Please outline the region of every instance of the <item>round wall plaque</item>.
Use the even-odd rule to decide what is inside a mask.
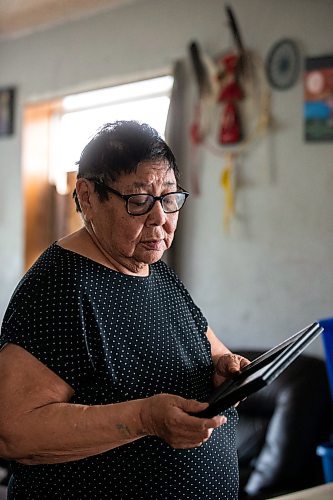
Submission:
[[[289,39],[282,39],[275,44],[271,49],[266,60],[266,73],[268,80],[272,87],[281,90],[287,89],[293,86],[297,80],[300,72],[300,55],[299,50],[295,42]]]

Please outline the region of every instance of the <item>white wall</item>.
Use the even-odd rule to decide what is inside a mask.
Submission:
[[[194,297],[207,315],[212,326],[226,343],[233,346],[269,346],[316,318],[333,314],[333,208],[332,195],[333,179],[332,144],[305,144],[302,137],[302,80],[290,91],[272,93],[272,112],[279,126],[276,132],[253,149],[242,162],[238,175],[242,183],[237,195],[237,215],[229,235],[223,233],[221,213],[223,197],[218,181],[221,169],[221,159],[206,153],[203,172],[201,198],[192,198],[185,212],[185,232],[180,236],[183,241],[183,277]],[[23,237],[20,162],[22,105],[29,101],[58,96],[78,90],[94,88],[114,82],[157,73],[172,65],[175,60],[186,56],[189,41],[196,38],[206,51],[214,55],[230,47],[231,39],[224,17],[224,3],[219,0],[147,0],[86,19],[69,23],[14,40],[0,41],[0,85],[15,85],[18,89],[17,117],[18,127],[14,137],[0,140],[0,235],[1,239],[0,298],[0,315],[4,312],[9,296],[22,272]],[[333,2],[329,0],[235,0],[229,2],[234,8],[248,46],[264,58],[274,42],[283,37],[295,38],[302,46],[304,55],[311,56],[333,53],[332,21],[333,17]],[[321,345],[319,340],[308,351],[322,355]]]

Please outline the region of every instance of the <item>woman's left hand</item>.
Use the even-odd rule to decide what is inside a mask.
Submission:
[[[231,378],[242,370],[246,366],[251,362],[248,359],[240,355],[232,353],[227,353],[220,356],[216,364],[214,377],[213,381],[215,386],[219,385],[227,379]]]

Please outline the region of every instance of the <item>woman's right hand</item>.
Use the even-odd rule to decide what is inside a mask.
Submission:
[[[185,399],[179,396],[167,394],[159,394],[143,400],[143,404],[141,414],[141,420],[143,428],[145,434],[157,436],[164,440],[173,448],[192,448],[200,446],[209,439],[214,429],[227,422],[226,416],[216,416],[210,419],[200,418],[188,414],[191,413],[197,413],[207,408],[208,404],[192,400]]]

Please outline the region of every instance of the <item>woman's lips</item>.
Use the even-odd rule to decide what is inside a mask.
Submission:
[[[148,240],[141,243],[148,249],[151,250],[162,250],[163,244],[163,240]]]

